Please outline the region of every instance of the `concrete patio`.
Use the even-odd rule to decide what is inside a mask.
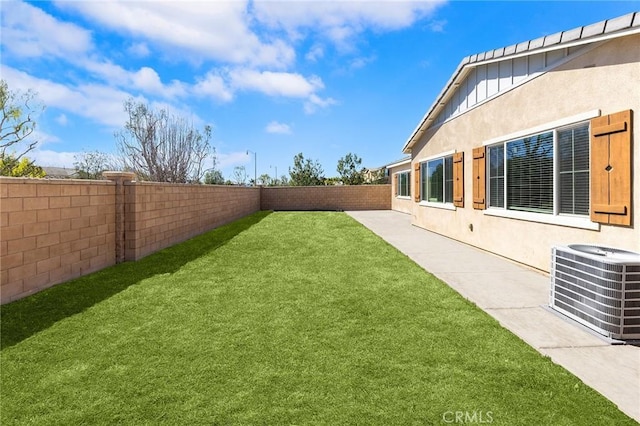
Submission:
[[[621,344],[614,345],[604,338],[548,308],[550,284],[548,275],[484,251],[411,225],[411,216],[400,212],[384,210],[380,211],[352,211],[348,214],[398,249],[426,270],[442,280],[497,320],[503,326],[540,352],[575,375],[588,385],[616,404],[623,412],[640,422],[640,347]]]

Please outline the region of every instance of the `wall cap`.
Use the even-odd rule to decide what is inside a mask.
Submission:
[[[107,171],[103,172],[103,174],[104,179],[112,180],[116,180],[120,179],[125,180],[132,181],[134,180],[136,175],[132,172],[112,171]]]

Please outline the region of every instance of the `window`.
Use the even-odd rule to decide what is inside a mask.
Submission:
[[[589,168],[589,131],[588,126],[582,126],[575,128],[558,130],[558,150],[559,156],[558,160],[559,178],[559,213],[586,215],[589,214],[589,183],[590,179]]]
[[[506,149],[507,178],[506,182],[506,204],[508,209],[549,214],[553,214],[553,131],[509,142],[505,145]]]
[[[421,200],[436,203],[453,203],[454,182],[453,171],[453,156],[448,156],[435,159],[422,163],[421,172],[421,184],[422,188],[421,195]]]
[[[404,197],[410,197],[410,171],[405,171],[397,173],[397,195]]]
[[[504,145],[489,147],[489,196],[489,207],[504,207]]]
[[[526,212],[555,215],[560,214],[589,215],[589,123],[582,123],[576,126],[554,130],[494,145],[488,147],[488,172],[489,207]]]

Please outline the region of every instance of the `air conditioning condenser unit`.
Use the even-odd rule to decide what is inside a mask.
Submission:
[[[640,253],[633,252],[609,247],[584,244],[574,244],[566,246],[552,247],[550,307],[597,332],[611,339],[640,339]]]

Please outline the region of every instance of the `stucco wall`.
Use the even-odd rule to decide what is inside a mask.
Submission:
[[[347,185],[343,186],[320,186],[298,187],[263,187],[261,197],[261,210],[268,210],[387,210],[391,208],[390,185]]]
[[[389,173],[391,184],[391,209],[405,213],[411,213],[413,202],[412,195],[408,197],[404,197],[396,195],[396,180],[395,175],[399,172],[411,172],[411,163],[407,163],[402,165],[390,168]],[[413,195],[413,189],[414,183],[413,174],[409,173],[411,192]]]
[[[633,198],[633,227],[600,225],[598,230],[589,230],[522,220],[490,216],[486,212],[472,209],[472,149],[481,146],[485,141],[595,110],[600,110],[602,115],[630,109],[634,112],[632,139],[634,166],[633,186],[635,195],[640,187],[640,145],[636,140],[640,130],[640,48],[640,34],[609,41],[553,70],[522,85],[433,129],[429,129],[411,152],[414,161],[454,150],[464,152],[464,207],[452,211],[419,205],[413,202],[411,207],[414,224],[546,271],[550,269],[550,250],[553,245],[581,242],[603,244],[640,252],[640,235],[637,218],[640,211],[640,196]]]
[[[114,203],[115,185],[107,181],[55,180],[7,178],[0,178],[0,214],[1,220],[0,243],[0,295],[2,303],[17,299],[51,286],[101,269],[115,263],[114,221],[115,209]]]

